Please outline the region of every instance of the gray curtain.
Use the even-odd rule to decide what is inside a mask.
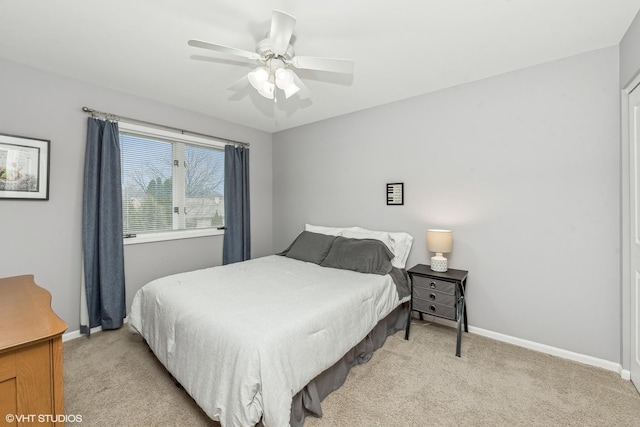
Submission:
[[[122,209],[120,149],[119,144],[118,123],[100,120],[92,117],[88,119],[88,124],[85,159],[83,199],[83,274],[88,320],[82,319],[81,326],[81,333],[90,334],[90,328],[100,326],[104,329],[116,329],[122,326],[126,313],[124,270]]]
[[[225,173],[224,192],[225,214],[225,230],[223,246],[223,265],[251,259],[250,233],[249,174],[249,149],[227,145],[225,149]]]

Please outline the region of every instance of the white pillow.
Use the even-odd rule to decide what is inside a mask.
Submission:
[[[406,264],[413,241],[413,237],[407,233],[403,232],[385,232],[369,230],[359,227],[353,227],[352,230],[354,230],[375,235],[375,233],[383,233],[387,234],[392,242],[393,246],[392,250],[395,256],[392,260],[392,264],[394,267],[403,269],[406,268]]]
[[[309,224],[305,224],[305,231],[322,234],[335,236],[339,236],[344,228],[334,227],[317,226]]]
[[[412,245],[413,237],[407,233],[401,232],[394,232],[390,234],[395,243],[396,249],[396,254],[397,262],[399,266],[396,268],[406,268],[406,264]],[[392,262],[393,265],[393,259]]]

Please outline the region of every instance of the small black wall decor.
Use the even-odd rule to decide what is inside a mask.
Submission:
[[[404,183],[390,183],[386,185],[387,193],[387,205],[404,205]]]

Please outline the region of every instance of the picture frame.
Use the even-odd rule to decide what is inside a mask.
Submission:
[[[388,183],[386,189],[387,187],[387,205],[404,205],[404,187],[403,183]]]
[[[49,140],[4,134],[0,134],[0,199],[33,200],[49,200],[49,178],[50,144]]]

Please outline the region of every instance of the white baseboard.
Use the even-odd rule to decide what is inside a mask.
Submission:
[[[623,369],[620,366],[620,374],[622,379],[629,380],[630,382],[631,378],[631,375],[629,370]]]
[[[570,351],[547,345],[522,339],[468,325],[469,333],[473,333],[479,335],[518,346],[548,354],[566,359],[601,368],[618,373],[622,379],[630,380],[630,371],[622,368],[621,364]],[[431,322],[453,327],[457,327],[456,322],[432,316],[425,315],[425,318],[429,318]]]
[[[621,364],[581,354],[534,342],[479,328],[472,326],[468,326],[470,332],[482,336],[537,351],[570,360],[616,372],[621,375],[621,379],[630,380],[630,371],[622,368]],[[456,322],[451,321],[444,319],[426,315],[432,322],[455,328],[457,326]],[[63,342],[69,341],[83,336],[78,329],[62,335]],[[102,331],[102,327],[100,326],[91,329],[91,334]],[[124,324],[128,323],[128,317],[124,319]]]
[[[62,341],[65,342],[82,337],[85,335],[81,333],[80,330],[77,330],[73,331],[67,332],[62,335]],[[103,331],[102,330],[102,326],[98,326],[90,329],[90,333],[92,334]],[[125,326],[128,322],[128,317],[125,317],[124,322]]]
[[[81,334],[80,330],[77,330],[73,331],[67,332],[62,335],[62,339],[64,343],[65,342],[82,337],[85,334]],[[91,328],[90,332],[91,334],[102,331],[102,326],[97,326],[99,327]]]

